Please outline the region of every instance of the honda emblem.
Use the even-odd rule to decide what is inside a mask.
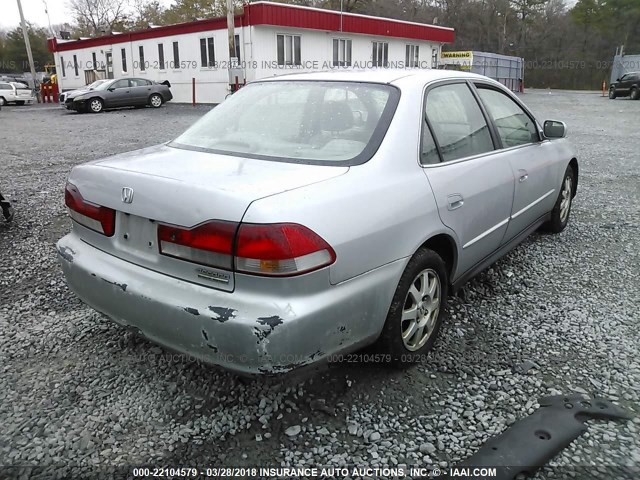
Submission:
[[[128,204],[132,203],[134,195],[134,191],[132,188],[128,187],[123,187],[122,189],[122,193],[121,197],[123,202]]]

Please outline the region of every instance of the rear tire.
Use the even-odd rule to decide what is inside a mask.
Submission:
[[[91,98],[88,103],[88,108],[86,109],[92,113],[100,113],[102,112],[104,108],[104,104],[102,100],[101,99],[96,97],[97,98]]]
[[[163,100],[162,96],[156,93],[157,94],[152,94],[149,98],[149,105],[154,108],[158,108],[162,106],[163,102]]]
[[[639,90],[635,87],[631,89],[630,96],[631,100],[637,100],[640,98],[640,94]]]
[[[555,234],[562,232],[566,227],[569,220],[573,197],[574,197],[575,174],[572,167],[568,166],[565,172],[556,203],[552,211],[550,220],[543,225],[543,229]]]
[[[446,264],[438,254],[428,249],[420,249],[410,260],[400,280],[392,301],[382,333],[378,341],[378,350],[388,356],[392,365],[402,367],[421,362],[427,353],[432,349],[445,315],[446,304],[448,292],[448,277]]]
[[[616,95],[615,88],[610,88],[609,93],[609,99],[615,99],[616,97]]]

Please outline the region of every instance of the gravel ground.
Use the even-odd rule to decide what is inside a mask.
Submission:
[[[543,395],[581,392],[610,398],[636,415],[640,410],[639,286],[640,158],[636,137],[640,102],[604,99],[593,93],[532,91],[522,97],[539,116],[566,120],[580,157],[580,185],[569,228],[558,236],[536,234],[472,281],[451,302],[450,317],[433,352],[423,364],[402,372],[375,365],[342,364],[311,374],[274,378],[243,379],[170,353],[121,329],[77,300],[66,286],[56,259],[54,242],[71,228],[63,204],[63,187],[70,168],[81,162],[170,140],[208,109],[169,104],[159,110],[128,110],[80,116],[50,106],[4,107],[0,113],[1,189],[16,206],[15,223],[0,226],[0,465],[20,465],[22,469],[0,470],[0,475],[27,478],[81,478],[100,471],[97,466],[144,464],[155,466],[338,466],[357,463],[373,466],[420,465],[451,466],[473,453],[482,443],[537,408],[536,400]],[[640,417],[628,422],[589,421],[589,430],[554,459],[536,478],[640,478]],[[69,466],[87,467],[70,474]],[[629,467],[614,474],[613,467]]]

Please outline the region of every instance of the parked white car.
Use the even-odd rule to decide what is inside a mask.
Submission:
[[[36,99],[31,89],[27,86],[21,83],[15,82],[0,82],[0,106],[10,103],[14,103],[17,105],[23,105],[26,103],[33,103]]]

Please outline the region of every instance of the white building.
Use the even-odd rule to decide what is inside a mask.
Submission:
[[[235,16],[235,24],[237,68],[231,75],[226,18],[217,18],[153,28],[145,30],[77,40],[49,39],[49,50],[54,54],[61,91],[78,88],[98,78],[142,77],[157,81],[170,81],[175,102],[191,102],[194,96],[197,103],[220,103],[230,91],[230,76],[249,81],[269,76],[298,71],[309,71],[348,67],[357,68],[385,67],[402,68],[432,68],[436,66],[444,44],[454,42],[454,32],[451,28],[327,10],[268,2],[256,2],[244,6],[243,13]]]

